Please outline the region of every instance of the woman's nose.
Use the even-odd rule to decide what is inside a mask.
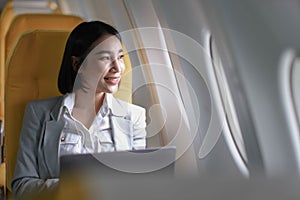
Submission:
[[[123,67],[122,64],[122,62],[120,60],[116,59],[114,59],[111,64],[112,66],[112,70],[114,70],[114,72],[121,72]]]

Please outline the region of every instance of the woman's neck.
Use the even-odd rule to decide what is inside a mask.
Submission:
[[[98,113],[103,104],[104,100],[106,94],[104,93],[96,93],[95,96],[95,112]]]
[[[105,93],[98,93],[91,95],[93,94],[88,95],[79,90],[75,92],[75,99],[74,106],[72,112],[72,116],[74,117],[82,123],[88,130],[91,125],[96,115],[100,109],[103,104],[104,99],[105,97]]]

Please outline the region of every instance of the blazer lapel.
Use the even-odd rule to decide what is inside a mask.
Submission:
[[[58,177],[59,175],[60,164],[58,154],[59,156],[59,147],[60,137],[62,130],[64,126],[64,120],[60,117],[62,109],[61,110],[61,105],[63,98],[60,98],[60,99],[56,104],[53,110],[51,111],[50,116],[50,121],[46,122],[44,136],[44,150],[43,148],[45,162],[50,175],[54,177]]]
[[[109,95],[108,99],[109,103],[108,103],[111,110],[111,114],[110,116],[111,120],[112,132],[116,150],[119,151],[124,150],[128,150],[132,149],[133,140],[132,133],[133,132],[132,127],[132,123],[128,115],[128,109],[127,104],[121,102],[116,99],[109,94],[106,95]]]
[[[132,131],[132,126],[131,121],[117,116],[111,116],[111,121],[113,138],[115,145],[116,150],[119,151],[124,150],[128,150],[132,149],[132,143],[133,143],[131,135]]]

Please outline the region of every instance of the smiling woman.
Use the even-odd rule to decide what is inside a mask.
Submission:
[[[99,41],[98,39],[99,44],[90,52],[83,62],[81,66],[78,65],[77,61],[73,61],[75,56],[72,56],[73,62],[73,68],[78,71],[73,90],[77,99],[74,106],[72,113],[74,117],[80,121],[88,128],[90,127],[96,115],[100,109],[103,103],[105,97],[105,93],[112,93],[117,92],[119,83],[120,81],[121,75],[125,68],[123,60],[122,47],[120,41],[117,37],[113,36],[103,36]]]
[[[71,33],[67,42],[59,75],[58,83],[59,91],[65,95],[29,103],[26,107],[20,139],[20,144],[12,187],[15,197],[20,198],[36,196],[45,191],[56,191],[59,181],[59,157],[67,154],[88,153],[140,149],[145,149],[145,140],[146,134],[145,109],[114,98],[111,94],[117,91],[120,83],[122,72],[125,70],[121,40],[118,31],[108,24],[98,21],[80,23]]]
[[[119,182],[103,181],[109,185],[101,185],[96,181],[94,187],[90,187],[91,179],[84,177],[88,182],[87,188],[100,194],[100,198],[81,198],[86,199],[149,199],[156,195],[161,199],[178,199],[180,195],[210,199],[220,199],[232,194],[232,199],[248,199],[256,195],[262,195],[268,199],[290,199],[292,195],[299,199],[300,155],[300,39],[300,3],[295,0],[250,1],[228,0],[146,0],[4,0],[9,3],[2,10],[0,22],[0,118],[4,127],[0,140],[3,151],[0,168],[0,192],[2,183],[7,190],[7,200],[13,191],[16,198],[28,196],[59,187],[66,191],[59,167],[64,165],[60,158],[93,152],[115,154],[115,151],[159,147],[163,149],[176,146],[174,175],[178,181],[178,188],[159,177],[158,183],[151,183],[147,186],[145,182],[132,184],[126,178],[121,186]],[[58,16],[80,17],[69,28]],[[35,13],[43,11],[43,16],[55,16],[55,31],[50,22]],[[191,178],[198,180],[190,185],[181,179]],[[275,186],[271,180],[287,179]],[[270,191],[275,191],[274,196],[264,196]],[[70,193],[76,192],[74,187],[70,187]],[[2,144],[1,138],[5,133],[5,140]],[[75,197],[61,199],[79,199]]]

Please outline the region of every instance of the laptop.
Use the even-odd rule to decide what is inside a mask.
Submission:
[[[119,178],[145,177],[164,176],[172,177],[174,173],[174,165],[176,157],[176,147],[170,146],[166,146],[168,147],[151,148],[140,150],[119,151],[111,152],[94,153],[84,154],[77,154],[65,155],[60,157],[61,177],[67,175],[69,176],[73,174],[80,175],[83,177],[89,177],[93,178],[97,177],[102,180],[106,179]]]

